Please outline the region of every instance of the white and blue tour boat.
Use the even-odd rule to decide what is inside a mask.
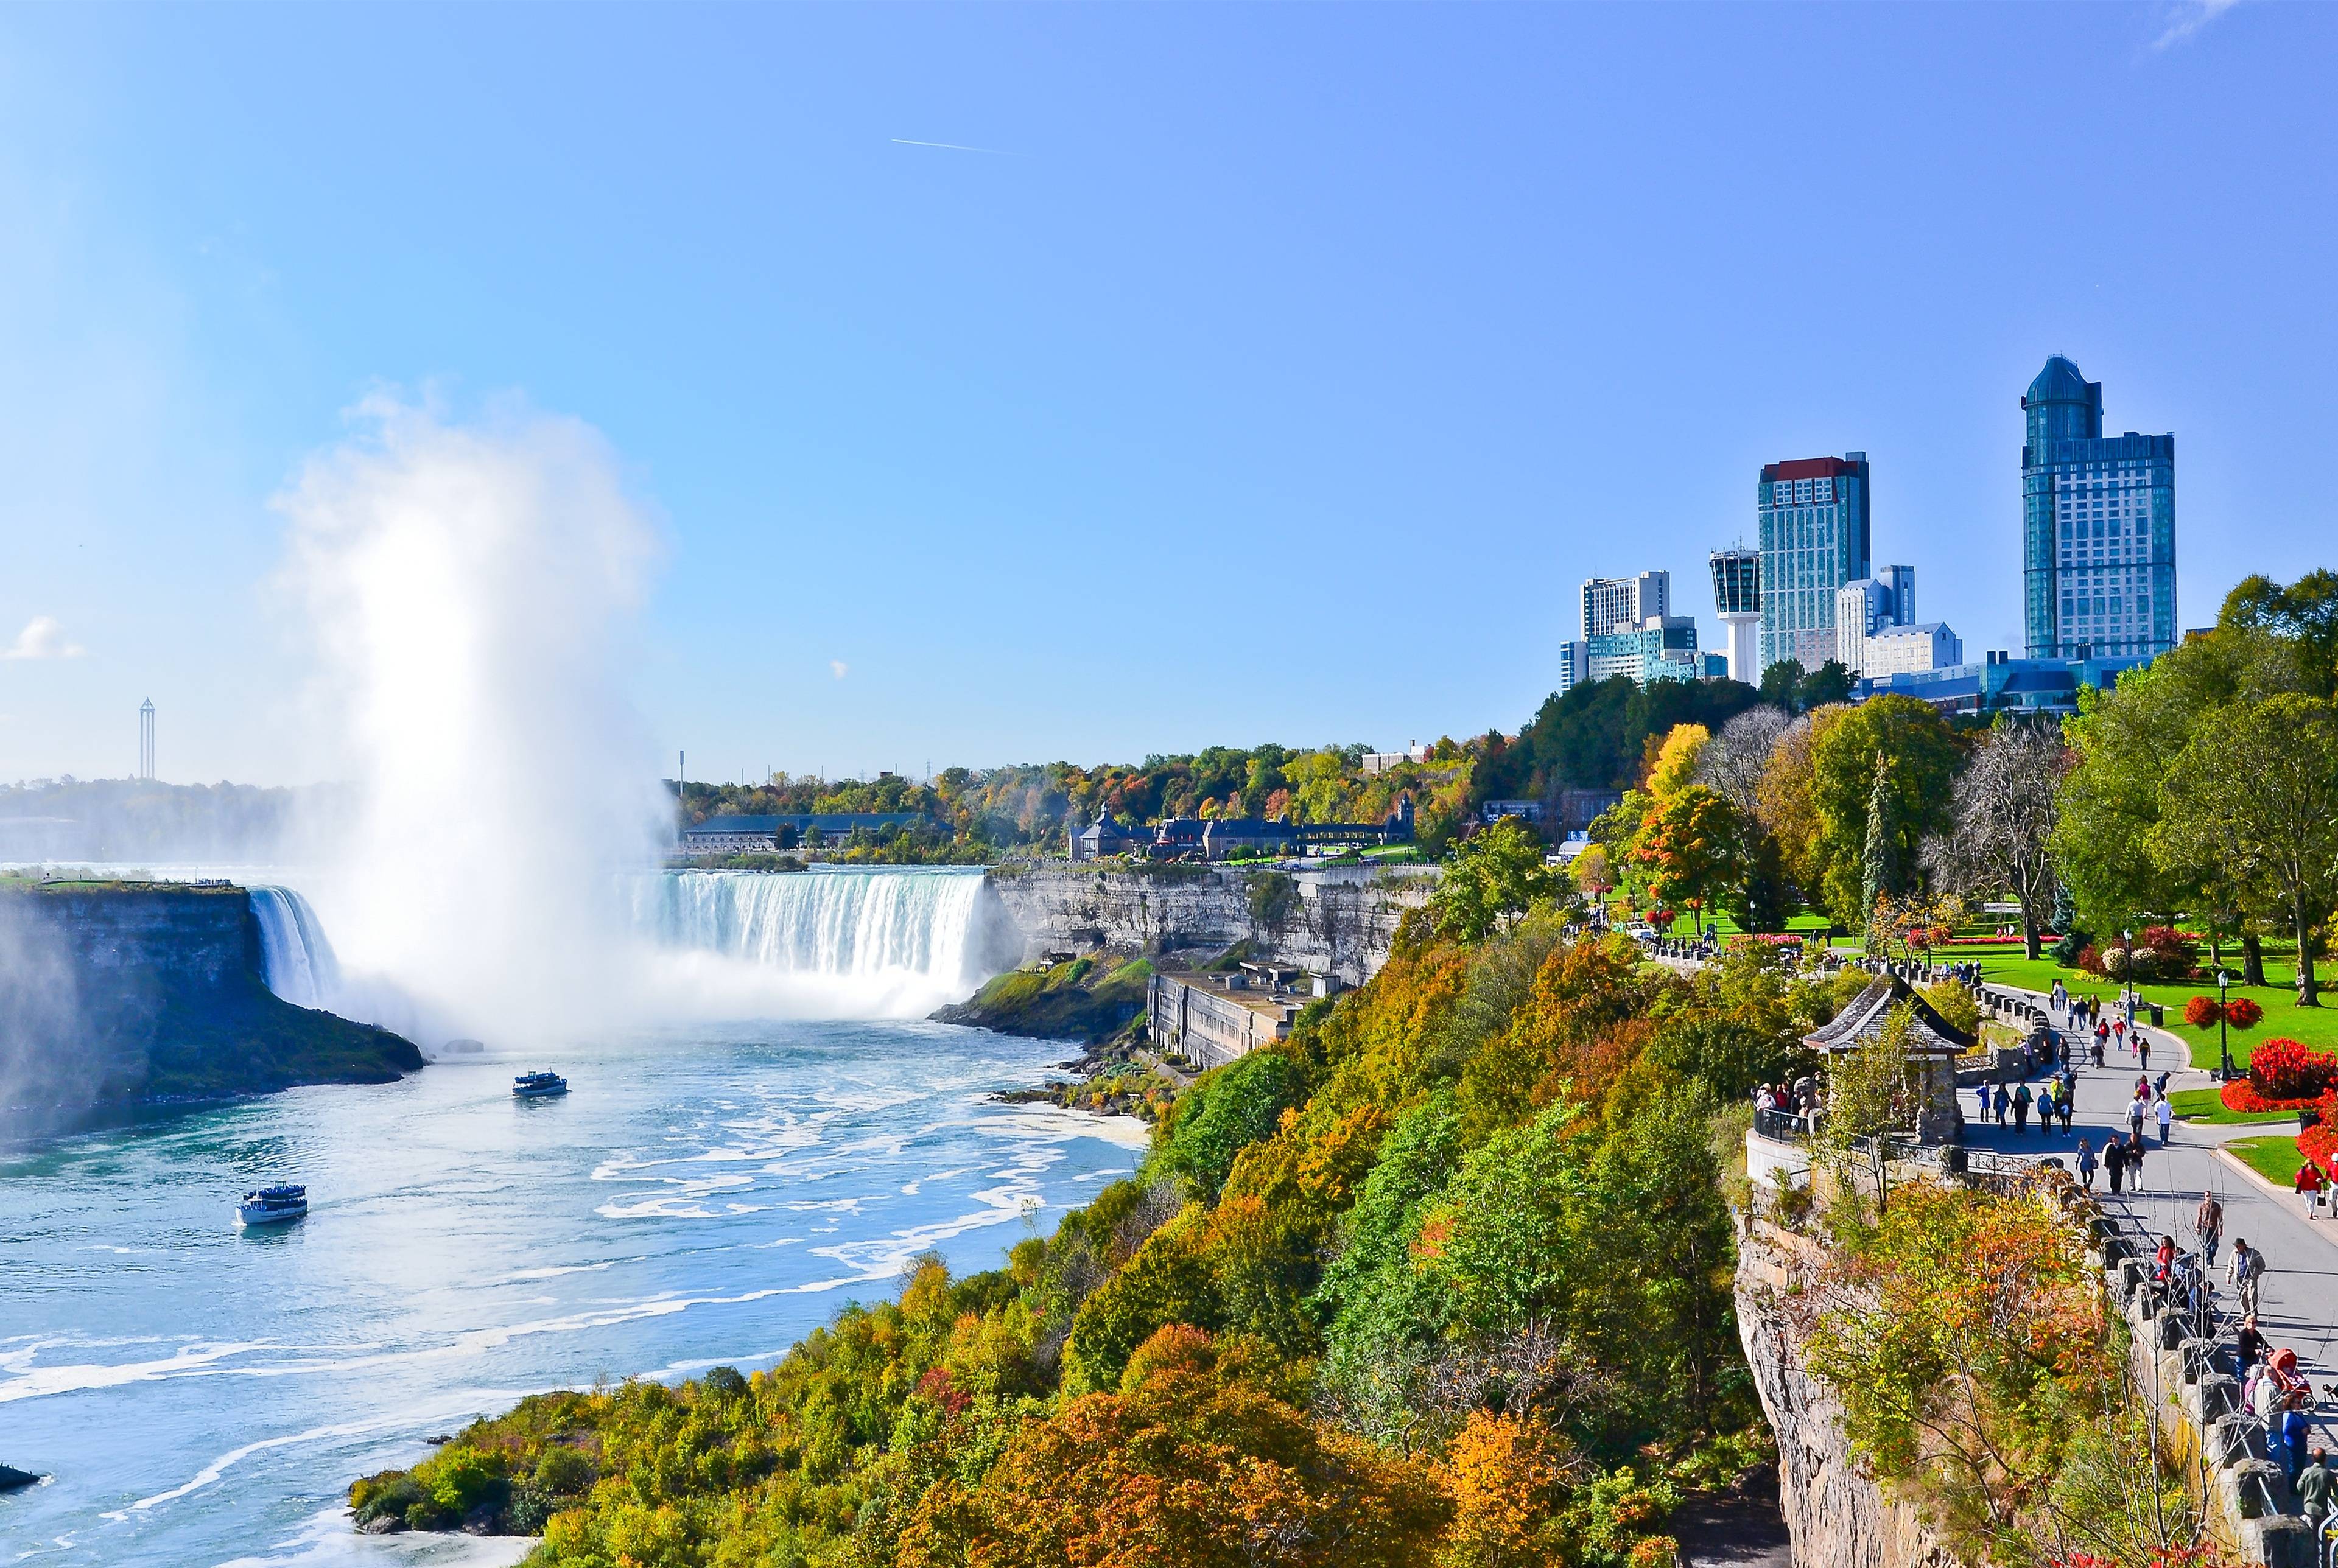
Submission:
[[[565,1095],[570,1087],[565,1078],[551,1071],[539,1071],[517,1075],[513,1080],[512,1094],[516,1098],[530,1099]]]
[[[246,1193],[237,1208],[240,1224],[249,1227],[280,1223],[304,1217],[309,1209],[305,1185],[275,1183]]]

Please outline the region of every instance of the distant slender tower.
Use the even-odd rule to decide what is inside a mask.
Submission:
[[[140,745],[139,779],[150,781],[155,779],[155,707],[149,698],[143,701],[140,710]]]
[[[1717,615],[1724,627],[1730,678],[1749,684],[1759,684],[1762,673],[1758,659],[1758,632],[1761,616],[1760,554],[1757,550],[1738,547],[1712,553],[1710,562]]]

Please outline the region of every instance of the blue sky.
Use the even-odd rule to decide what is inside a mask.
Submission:
[[[142,697],[162,710],[164,777],[297,782],[321,769],[286,700],[304,665],[277,583],[285,523],[268,503],[374,387],[430,388],[457,415],[509,393],[603,431],[666,532],[632,695],[663,750],[689,748],[693,776],[1125,758],[1219,742],[1402,741],[1521,724],[1548,691],[1580,577],[1665,566],[1713,638],[1704,554],[1748,531],[1762,461],[1862,448],[1874,463],[1876,559],[1917,566],[1920,607],[1979,649],[2018,645],[2019,392],[2053,350],[2104,382],[2108,428],[2176,432],[2180,617],[2200,625],[2237,575],[2338,564],[2332,459],[2338,8],[2247,5],[1392,7],[12,7],[0,26],[0,778],[126,773]]]

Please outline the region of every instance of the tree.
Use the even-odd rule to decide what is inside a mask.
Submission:
[[[1871,927],[1875,910],[1885,900],[1895,897],[1901,890],[1896,822],[1896,804],[1891,789],[1891,760],[1879,750],[1875,760],[1874,776],[1869,797],[1862,862],[1862,913]]]
[[[1807,672],[1798,660],[1789,658],[1771,663],[1763,670],[1759,688],[1759,695],[1763,701],[1790,713],[1798,713],[1803,710],[1797,698]]]
[[[1794,722],[1782,708],[1764,703],[1749,709],[1729,721],[1699,755],[1696,780],[1711,787],[1741,813],[1751,818],[1758,813],[1761,780],[1778,740]]]
[[[1854,682],[1850,671],[1838,661],[1829,658],[1818,670],[1812,671],[1796,683],[1796,706],[1805,710],[1832,703],[1846,701],[1851,695]]]
[[[1546,864],[1546,848],[1528,824],[1519,818],[1505,817],[1458,845],[1428,904],[1439,932],[1453,941],[1475,942],[1507,926],[1537,902],[1553,896],[1557,881]]]
[[[1713,740],[1710,730],[1702,724],[1684,723],[1674,726],[1665,735],[1646,779],[1646,791],[1660,799],[1685,789],[1696,777],[1702,757]]]
[[[1727,889],[1742,886],[1744,877],[1744,848],[1737,812],[1715,792],[1703,784],[1693,784],[1655,800],[1636,839],[1634,857],[1645,869],[1650,894],[1665,907],[1710,908]]]
[[[1831,1057],[1823,1108],[1812,1149],[1818,1161],[1834,1172],[1847,1192],[1855,1191],[1854,1181],[1861,1173],[1873,1178],[1879,1210],[1889,1206],[1889,1139],[1892,1132],[1912,1124],[1918,1109],[1911,1083],[1911,1060],[1908,1049],[1914,1024],[1913,1005],[1903,1003],[1890,1012],[1874,1037]]]
[[[1888,765],[1888,843],[1895,889],[1926,838],[1945,824],[1951,784],[1961,758],[1956,740],[1931,705],[1904,695],[1888,692],[1840,713],[1811,746],[1810,808],[1816,819],[1815,839],[1807,852],[1805,894],[1820,893],[1836,919],[1853,928],[1864,923],[1869,906],[1864,897],[1868,828],[1880,755]]]
[[[2338,698],[2338,573],[2323,569],[2311,572],[2285,588],[2259,574],[2246,578],[2230,592],[2220,612],[2219,627],[2248,630],[2283,640],[2290,645],[2302,691],[2323,699]]]
[[[2160,820],[2147,837],[2156,858],[2180,865],[2215,863],[2234,868],[2239,884],[2259,889],[2286,913],[2298,946],[2297,1001],[2300,1006],[2320,1005],[2313,961],[2320,925],[2338,900],[2338,703],[2287,692],[2266,701],[2237,703],[2201,728],[2171,765],[2161,789]]]
[[[2040,956],[2040,931],[2062,901],[2051,848],[2059,813],[2059,787],[2070,760],[2059,733],[2040,725],[2000,719],[1955,784],[1948,828],[1926,844],[1924,860],[1937,885],[1949,891],[1986,896],[2007,890],[2020,906],[2026,956],[2034,961]]]
[[[1784,871],[1798,886],[1803,903],[1817,904],[1823,900],[1822,880],[1825,868],[1822,827],[1817,808],[1815,756],[1818,744],[1852,710],[1833,705],[1793,721],[1775,740],[1757,789],[1757,816],[1764,834],[1774,842]]]

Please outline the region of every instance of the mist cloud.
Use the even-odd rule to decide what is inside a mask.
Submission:
[[[511,404],[471,423],[389,396],[359,407],[352,439],[311,458],[276,501],[290,528],[282,586],[302,615],[315,653],[313,704],[358,783],[359,808],[315,894],[327,926],[346,959],[393,983],[429,1026],[531,1045],[604,1026],[629,937],[612,890],[620,871],[654,862],[670,817],[644,726],[622,696],[640,606],[660,554],[659,532],[603,436],[584,423]]]

